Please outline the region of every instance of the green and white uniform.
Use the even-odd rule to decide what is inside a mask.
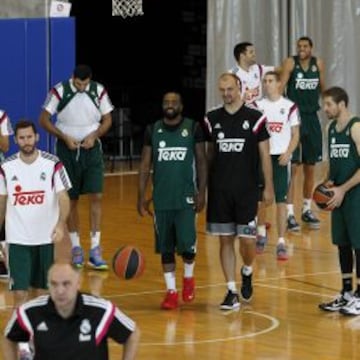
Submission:
[[[360,158],[355,144],[351,137],[350,131],[353,124],[360,121],[360,118],[354,117],[349,122],[345,128],[339,132],[336,129],[336,121],[332,122],[329,127],[328,132],[329,145],[328,146],[330,163],[330,174],[329,179],[333,181],[335,186],[341,185],[351,178],[360,167]],[[360,223],[359,219],[360,207],[360,185],[356,185],[347,192],[340,207],[336,208],[332,211],[332,224],[331,226],[333,243],[337,245],[350,245],[356,249],[360,249]]]
[[[162,119],[147,128],[144,146],[152,146],[153,176],[153,198],[155,213],[156,251],[159,253],[172,252],[176,251],[180,254],[187,252],[195,253],[196,245],[194,198],[196,193],[195,148],[196,142],[204,141],[200,127],[192,119],[184,118],[177,126],[166,125]]]
[[[290,76],[287,87],[287,97],[298,105],[301,119],[300,136],[300,147],[294,153],[293,162],[301,162],[307,164],[313,164],[322,161],[322,132],[320,122],[317,113],[320,107],[319,103],[320,91],[320,72],[317,63],[316,57],[311,57],[308,69],[303,69],[298,56],[294,56],[294,68]]]

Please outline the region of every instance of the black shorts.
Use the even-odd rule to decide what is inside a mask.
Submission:
[[[253,227],[255,227],[255,233],[256,231],[255,218],[256,218],[258,203],[258,188],[254,187],[253,191],[243,192],[245,191],[223,190],[221,191],[209,188],[208,194],[207,215],[207,229],[209,233],[223,235],[249,235],[249,237],[253,237]]]

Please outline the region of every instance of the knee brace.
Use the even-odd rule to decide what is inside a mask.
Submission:
[[[188,261],[190,262],[194,260],[195,258],[195,253],[185,252],[183,254],[182,252],[182,257],[184,261]]]
[[[171,264],[175,263],[175,257],[174,253],[165,253],[161,254],[161,260],[162,264]]]

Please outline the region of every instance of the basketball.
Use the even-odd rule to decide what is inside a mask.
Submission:
[[[318,207],[323,210],[330,211],[334,209],[330,207],[328,207],[327,202],[332,198],[333,194],[333,192],[328,190],[328,186],[324,183],[320,183],[322,184],[317,185],[313,193],[313,199]]]
[[[143,273],[145,265],[144,257],[140,250],[132,246],[128,245],[124,246],[117,250],[113,257],[112,265],[114,273],[120,278],[127,280],[139,277]]]

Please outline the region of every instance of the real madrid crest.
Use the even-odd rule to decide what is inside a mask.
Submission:
[[[181,133],[182,137],[187,137],[189,134],[187,129],[183,129]]]
[[[246,120],[244,121],[242,126],[244,130],[248,130],[250,126],[248,120]]]

